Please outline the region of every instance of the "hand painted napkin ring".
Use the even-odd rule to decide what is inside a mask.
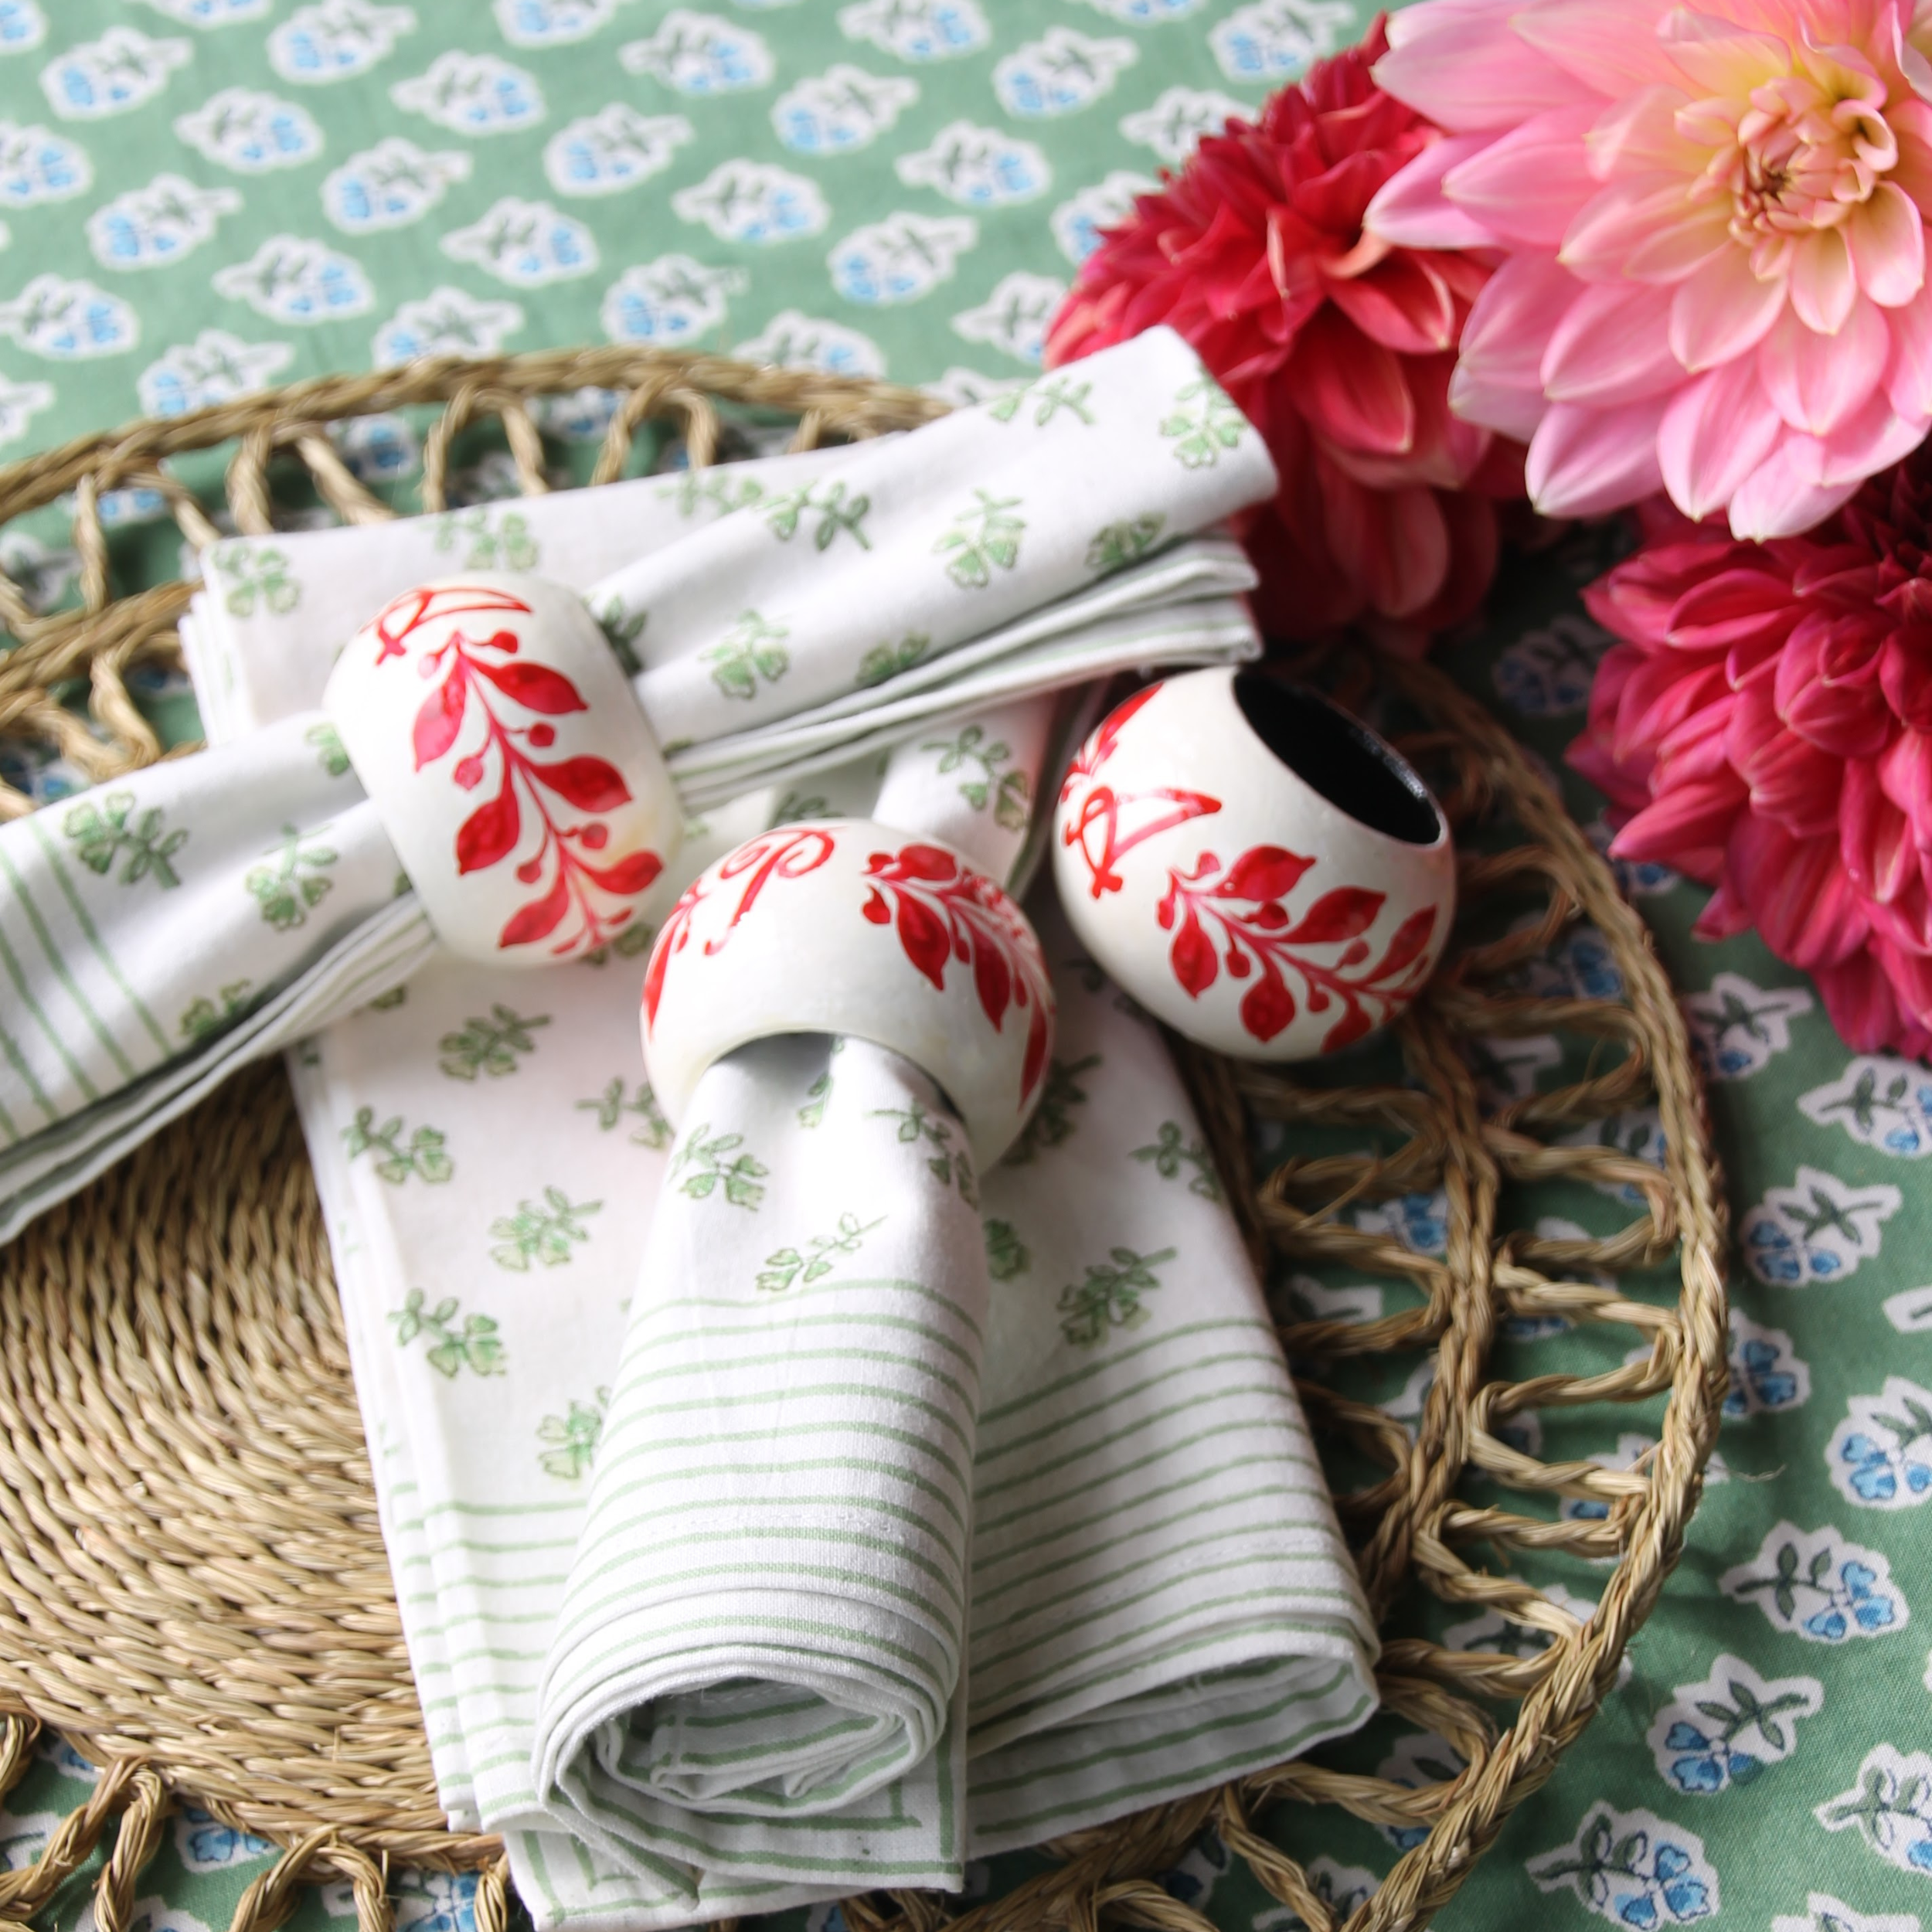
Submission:
[[[1072,764],[1056,808],[1053,849],[1060,900],[1071,927],[1095,960],[1149,1012],[1197,1043],[1236,1056],[1273,1062],[1313,1058],[1359,1041],[1396,1016],[1425,983],[1446,942],[1455,903],[1455,855],[1441,811],[1413,770],[1383,741],[1314,692],[1254,672],[1217,667],[1181,676],[1137,692],[1097,726]]]
[[[821,1032],[865,1039],[899,1052],[933,1077],[964,1121],[976,1160],[988,1167],[1017,1138],[1039,1096],[1053,1036],[1053,998],[1040,944],[1024,913],[1001,888],[947,847],[866,820],[832,820],[784,827],[750,839],[702,872],[679,900],[662,927],[646,970],[642,1019],[645,1053],[655,1097],[670,1121],[679,1122],[703,1072],[719,1057],[757,1039],[785,1032]]]
[[[682,838],[682,812],[648,721],[599,627],[580,600],[564,587],[528,574],[478,573],[427,583],[394,599],[349,641],[325,686],[324,705],[440,939],[458,954],[496,964],[539,965],[593,951],[628,924]]]

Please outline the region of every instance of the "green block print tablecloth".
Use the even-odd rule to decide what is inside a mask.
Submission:
[[[1196,137],[1366,24],[1345,0],[714,0],[716,12],[609,0],[0,0],[0,457],[145,412],[172,413],[275,381],[435,353],[617,340],[695,345],[929,384],[957,396],[1020,376],[1093,233]],[[1705,1051],[1739,1233],[1730,1395],[1715,1478],[1679,1570],[1600,1717],[1441,1917],[1447,1927],[1722,1923],[1786,1932],[1900,1932],[1932,1924],[1932,1276],[1922,1160],[1932,1155],[1932,1073],[1845,1051],[1808,988],[1749,939],[1707,948],[1687,936],[1702,894],[1658,868],[1627,880],[1656,930]],[[1553,762],[1577,726],[1600,637],[1576,599],[1610,539],[1590,534],[1505,576],[1486,632],[1450,659]],[[192,1815],[177,1821],[145,1883],[147,1932],[221,1926],[268,1848]],[[1336,1815],[1285,1809],[1271,1823],[1341,1904],[1395,1855],[1391,1835]],[[1287,1932],[1289,1918],[1207,1840],[1169,1881],[1230,1932]],[[0,1818],[0,1859],[22,1862],[82,1792],[80,1762],[53,1746]],[[1624,1465],[1645,1447],[1655,1410],[1542,1419],[1543,1449]],[[0,538],[0,559],[48,600],[66,594],[74,566],[58,519]],[[404,1874],[397,1882],[403,1932],[471,1932],[467,1883]],[[1444,1747],[1383,1719],[1338,1760],[1420,1781]],[[1605,1337],[1512,1335],[1503,1369],[1606,1367]],[[352,432],[345,454],[372,477],[404,478],[417,461],[411,427],[389,420]],[[1422,1196],[1361,1212],[1424,1248],[1441,1239],[1441,1202]],[[1550,976],[1596,992],[1612,969],[1587,930],[1572,937]],[[1521,1641],[1495,1619],[1436,1614],[1428,1628],[1471,1648]],[[1532,1211],[1607,1230],[1620,1206],[1585,1193],[1532,1203]],[[548,419],[564,438],[599,434],[604,400],[586,395]],[[1547,1575],[1580,1607],[1603,1575],[1576,1563]],[[1533,1042],[1495,1077],[1533,1082],[1555,1061]],[[1412,1414],[1421,1389],[1402,1364],[1376,1393]],[[353,1917],[346,1895],[307,1902],[301,1924]],[[1627,1147],[1655,1152],[1654,1118],[1612,1123]],[[70,776],[46,765],[9,772],[50,796]],[[48,1915],[65,1932],[87,1909],[76,1884]],[[463,479],[472,495],[508,487],[488,459]],[[131,492],[108,506],[130,526],[160,507]],[[1571,781],[1570,804],[1587,821],[1600,802]],[[1307,1303],[1344,1282],[1281,1286]]]

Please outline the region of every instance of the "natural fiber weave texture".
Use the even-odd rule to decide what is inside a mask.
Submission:
[[[1589,1720],[1678,1555],[1717,1423],[1726,1377],[1723,1206],[1684,1023],[1646,932],[1600,859],[1504,729],[1437,672],[1392,664],[1377,672],[1427,726],[1407,747],[1436,770],[1464,847],[1463,922],[1441,974],[1400,1029],[1406,1084],[1325,1088],[1192,1053],[1184,1061],[1257,1260],[1333,1261],[1419,1289],[1424,1305],[1364,1323],[1308,1322],[1282,1332],[1298,1371],[1378,1350],[1437,1359],[1414,1437],[1383,1411],[1303,1380],[1311,1423],[1388,1471],[1340,1505],[1379,1614],[1416,1587],[1552,1634],[1549,1648],[1524,1658],[1392,1641],[1380,1674],[1386,1706],[1450,1742],[1468,1763],[1458,1778],[1417,1789],[1296,1762],[1062,1845],[1057,1868],[952,1920],[971,1932],[1090,1931],[1099,1914],[1165,1932],[1206,1932],[1206,1921],[1153,1880],[1207,1824],[1314,1932],[1335,1932],[1330,1909],[1253,1821],[1275,1800],[1339,1805],[1372,1822],[1430,1828],[1349,1921],[1349,1932],[1420,1926]],[[251,1073],[0,1253],[1,1706],[0,1789],[22,1771],[30,1722],[51,1723],[110,1771],[32,1869],[0,1876],[0,1920],[24,1920],[121,1820],[97,1893],[101,1932],[126,1932],[138,1871],[178,1797],[291,1849],[243,1901],[236,1932],[278,1924],[305,1879],[349,1878],[367,1932],[386,1924],[379,1858],[488,1868],[477,1903],[479,1932],[499,1932],[505,1902],[495,1842],[442,1832],[373,1501],[318,1207],[282,1076]],[[638,427],[668,414],[702,464],[719,435],[713,396],[799,415],[799,443],[916,424],[940,406],[919,393],[706,359],[603,349],[335,378],[78,443],[0,473],[0,523],[73,491],[84,608],[42,618],[0,577],[0,617],[22,643],[0,661],[0,733],[50,738],[90,776],[107,777],[161,753],[121,679],[132,664],[170,655],[186,586],[112,595],[98,495],[137,481],[163,491],[190,541],[215,534],[206,511],[158,460],[239,437],[226,489],[241,529],[270,528],[270,457],[291,451],[329,505],[352,521],[392,514],[351,475],[322,431],[332,418],[427,402],[447,406],[425,443],[424,504],[440,508],[454,437],[481,418],[499,418],[526,490],[546,487],[532,398],[594,383],[624,393],[595,474],[620,474]],[[1630,1470],[1536,1461],[1501,1432],[1522,1411],[1667,1395],[1658,1447]],[[1490,1350],[1507,1316],[1624,1325],[1648,1352],[1604,1375],[1491,1382]],[[1613,1239],[1552,1240],[1503,1224],[1503,1186],[1558,1178],[1626,1189],[1641,1208]],[[1474,1042],[1553,1034],[1594,1049],[1582,1080],[1502,1103],[1485,1097],[1470,1064]],[[1600,932],[1625,990],[1616,1001],[1523,992],[1519,971],[1580,919]],[[1504,1569],[1513,1552],[1556,1549],[1616,1561],[1587,1625]],[[1449,1202],[1446,1252],[1430,1257],[1343,1219],[1342,1208],[1439,1187]],[[1383,1152],[1286,1159],[1256,1182],[1249,1130],[1265,1120],[1342,1128]],[[1661,1115],[1663,1166],[1556,1136],[1648,1103]],[[935,1896],[894,1893],[847,1904],[855,1932],[931,1932],[948,1909]],[[1468,1473],[1529,1496],[1594,1498],[1607,1515],[1563,1521],[1464,1500]],[[1591,1273],[1655,1267],[1675,1257],[1682,1288],[1674,1307],[1597,1284]],[[1499,937],[1471,940],[1490,902],[1532,909]],[[95,730],[60,702],[62,681],[85,679]],[[0,815],[29,804],[0,788]]]

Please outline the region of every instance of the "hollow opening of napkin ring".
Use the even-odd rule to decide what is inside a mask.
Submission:
[[[1415,770],[1378,736],[1314,689],[1250,669],[1238,672],[1233,682],[1235,699],[1246,721],[1270,754],[1337,808],[1369,830],[1417,848],[1432,847],[1447,837],[1447,828],[1436,801]]]

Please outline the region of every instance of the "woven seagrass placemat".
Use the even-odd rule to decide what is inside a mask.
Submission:
[[[1437,981],[1399,1029],[1400,1072],[1342,1085],[1182,1055],[1250,1244],[1264,1267],[1332,1264],[1415,1291],[1377,1319],[1291,1321],[1281,1331],[1318,1437],[1369,1478],[1337,1497],[1372,1604],[1386,1618],[1420,1590],[1549,1637],[1540,1651],[1481,1653],[1398,1635],[1382,1660],[1384,1706],[1451,1743],[1467,1768],[1419,1787],[1298,1761],[1059,1845],[1052,1869],[968,1911],[929,1894],[877,1893],[845,1906],[855,1932],[1090,1929],[1100,1914],[1166,1932],[1207,1932],[1206,1920],[1154,1880],[1208,1825],[1314,1932],[1335,1932],[1331,1908],[1258,1823],[1284,1799],[1426,1831],[1348,1926],[1381,1932],[1421,1924],[1590,1718],[1680,1550],[1725,1387],[1724,1215],[1684,1022],[1645,930],[1604,862],[1505,730],[1437,671],[1342,658],[1325,667],[1344,697],[1391,704],[1442,792],[1464,852],[1458,934]],[[36,1724],[54,1726],[107,1773],[32,1866],[0,1875],[0,1920],[25,1920],[111,1835],[95,1896],[100,1932],[128,1932],[138,1872],[180,1799],[287,1849],[243,1899],[236,1932],[280,1923],[304,1881],[348,1878],[367,1932],[386,1927],[385,1860],[480,1869],[479,1932],[498,1932],[507,1904],[496,1841],[444,1831],[379,1530],[321,1216],[284,1080],[256,1069],[0,1253],[0,1790],[21,1774]],[[73,492],[81,607],[42,617],[0,576],[0,616],[19,643],[0,660],[0,734],[46,740],[94,779],[161,756],[161,740],[127,689],[133,666],[170,661],[189,587],[172,582],[118,594],[100,497],[133,486],[160,491],[189,542],[216,535],[209,505],[164,461],[233,442],[225,497],[237,528],[267,531],[291,479],[349,521],[395,513],[352,475],[325,431],[345,417],[429,404],[423,507],[440,509],[458,439],[495,423],[526,491],[549,488],[536,401],[594,385],[615,395],[593,484],[624,474],[641,430],[668,419],[693,464],[713,457],[735,407],[787,413],[800,444],[917,424],[940,407],[917,393],[702,358],[604,349],[332,378],[76,443],[0,473],[0,525]],[[1511,1423],[1532,1410],[1665,1400],[1658,1446],[1629,1469],[1538,1458]],[[1622,1328],[1634,1347],[1606,1373],[1495,1379],[1494,1345],[1510,1317]],[[1550,1180],[1594,1185],[1628,1204],[1627,1225],[1603,1238],[1561,1236],[1514,1223],[1514,1189]],[[1413,1430],[1340,1389],[1351,1359],[1396,1355],[1435,1368]],[[1609,1560],[1600,1604],[1583,1624],[1510,1566],[1534,1550]],[[1602,936],[1614,997],[1548,990],[1533,964],[1581,923]],[[1344,1211],[1440,1189],[1447,1203],[1442,1253],[1424,1253]],[[1481,1077],[1499,1042],[1564,1042],[1567,1078],[1524,1093]],[[1587,1130],[1645,1105],[1658,1110],[1661,1159],[1638,1159]],[[1668,1292],[1617,1285],[1620,1271],[1667,1271]],[[1253,1148],[1270,1135],[1287,1151],[1257,1165]],[[0,815],[30,804],[0,785]],[[1357,1151],[1320,1151],[1324,1128]]]

